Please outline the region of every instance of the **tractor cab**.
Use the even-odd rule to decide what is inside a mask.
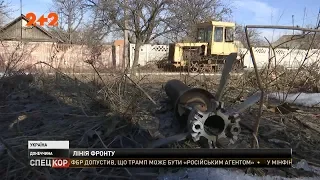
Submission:
[[[235,52],[234,35],[235,29],[235,23],[228,22],[224,22],[212,21],[211,22],[207,22],[198,24],[197,27],[197,42],[204,43],[208,43],[207,54],[210,55],[227,55],[233,52]]]

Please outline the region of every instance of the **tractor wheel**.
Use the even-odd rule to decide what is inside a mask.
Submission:
[[[200,67],[198,72],[200,73],[204,73],[206,71],[206,67],[205,64],[200,64]]]
[[[194,73],[195,73],[199,71],[199,64],[196,62],[191,62],[190,71]]]
[[[212,65],[208,65],[207,70],[208,73],[212,73],[214,68],[213,69]]]

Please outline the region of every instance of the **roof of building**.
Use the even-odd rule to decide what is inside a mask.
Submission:
[[[18,17],[1,28],[0,29],[0,33],[4,32],[5,30],[22,20],[26,20],[24,21],[29,22],[29,20],[25,15],[21,14],[22,15]],[[55,36],[49,32],[44,28],[38,25],[33,26],[49,37],[58,41],[59,42],[65,42],[60,38]]]
[[[281,36],[278,40],[273,43],[273,47],[284,48],[288,48],[293,49],[291,48],[301,49],[305,49],[305,50],[310,48],[313,49],[317,49],[319,48],[320,40],[320,35],[317,34],[316,33],[313,44],[312,42],[314,35],[315,34],[301,34],[297,35],[285,35]]]

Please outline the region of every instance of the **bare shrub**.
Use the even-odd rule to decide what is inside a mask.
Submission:
[[[31,56],[31,54],[37,46],[38,45],[33,45],[26,42],[18,42],[12,41],[14,42],[1,42],[1,47],[2,51],[0,55],[0,66],[1,64],[0,71],[1,71],[6,75],[10,75],[14,73],[14,72],[23,71],[29,69],[29,71],[32,67],[32,64],[30,64]]]

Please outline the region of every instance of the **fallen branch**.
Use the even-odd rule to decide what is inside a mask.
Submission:
[[[301,124],[306,127],[314,131],[315,131],[320,134],[320,127],[317,125],[313,123],[309,122],[305,122],[301,120],[300,121],[297,117],[293,116],[293,119],[299,123],[300,124]]]
[[[141,88],[141,86],[140,86],[136,83],[126,74],[125,75],[139,90],[140,90],[144,93],[153,104],[157,105],[157,104],[151,97],[148,93]]]

